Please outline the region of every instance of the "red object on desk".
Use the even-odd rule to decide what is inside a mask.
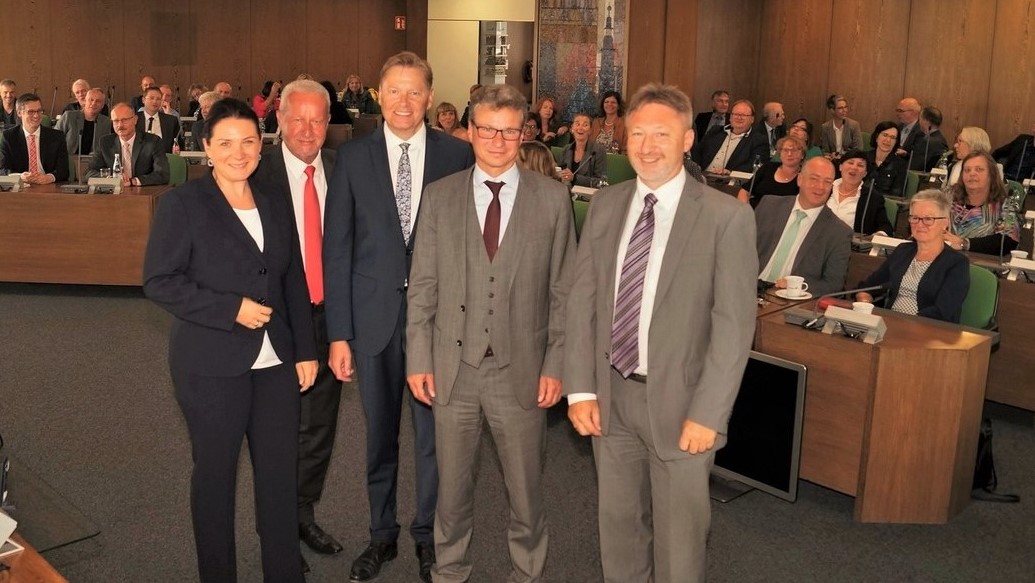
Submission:
[[[818,312],[823,313],[829,306],[836,306],[851,310],[853,307],[852,302],[847,300],[834,298],[822,298],[817,303]]]

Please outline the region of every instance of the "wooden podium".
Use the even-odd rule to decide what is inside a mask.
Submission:
[[[887,332],[883,342],[873,345],[842,336],[825,334],[785,323],[782,311],[759,317],[755,350],[808,366],[808,374],[800,470],[801,478],[855,497],[855,519],[862,522],[912,523],[946,523],[969,503],[991,343],[989,336],[931,320],[876,309],[886,322]],[[812,310],[813,302],[802,306]]]

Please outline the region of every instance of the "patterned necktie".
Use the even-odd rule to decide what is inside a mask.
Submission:
[[[123,142],[123,180],[125,184],[131,182],[133,176],[132,171],[132,154],[130,144],[129,142]]]
[[[29,172],[32,174],[38,174],[40,170],[38,158],[38,151],[35,134],[29,134],[28,139]]]
[[[401,143],[402,153],[399,162],[396,186],[396,200],[404,242],[410,239],[411,222],[410,214],[411,212],[411,199],[412,181],[410,161],[408,154],[409,143]]]
[[[658,198],[652,193],[648,193],[644,200],[644,207],[635,225],[629,242],[620,277],[612,329],[611,364],[625,379],[634,372],[639,364],[638,332],[645,276],[654,230],[654,208]]]
[[[790,251],[798,235],[802,223],[807,216],[803,210],[799,209],[795,211],[795,220],[788,226],[780,240],[778,247],[773,257],[770,269],[764,280],[774,282],[785,274],[784,269],[786,263],[789,257]]]
[[[489,205],[485,219],[483,231],[483,238],[490,263],[493,259],[498,249],[501,217],[501,208],[499,194],[505,183],[486,180],[485,183],[492,193],[493,198]]]
[[[304,187],[303,205],[305,246],[305,273],[311,300],[315,304],[320,304],[324,298],[324,292],[322,258],[322,237],[321,210],[314,179],[315,167],[310,165],[305,168],[306,180]]]

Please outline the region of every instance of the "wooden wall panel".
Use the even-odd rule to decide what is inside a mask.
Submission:
[[[121,32],[124,61],[121,83],[115,89],[115,101],[128,101],[140,92],[140,81],[143,76],[150,75],[160,84],[166,84],[186,90],[191,82],[191,66],[197,62],[198,45],[190,34],[191,20],[197,16],[191,14],[190,5],[185,3],[170,3],[159,0],[139,0],[132,3],[124,3],[120,12],[123,26],[121,31],[111,31],[116,39]]]
[[[711,110],[711,92],[720,89],[730,91],[732,99],[747,98],[756,101],[757,74],[759,66],[761,13],[757,0],[699,0],[698,5],[698,16],[696,40],[696,70],[692,96],[695,112]]]
[[[355,33],[358,41],[359,71],[364,80],[369,80],[369,84],[377,87],[380,70],[385,60],[390,56],[406,49],[406,31],[394,31],[394,16],[405,14],[406,0],[382,0],[378,2],[362,1]],[[445,63],[438,66],[447,66]]]
[[[36,92],[44,99],[44,107],[48,109],[54,85],[49,74],[52,64],[50,47],[53,37],[52,29],[42,16],[49,12],[49,2],[45,0],[37,0],[20,5],[17,10],[6,4],[3,19],[3,34],[0,34],[0,48],[0,65],[4,70],[0,78],[10,78],[16,82],[19,93]]]
[[[783,103],[788,120],[802,116],[808,117],[817,126],[826,119],[824,102],[830,91],[827,78],[830,59],[832,0],[767,0],[762,11],[761,42],[756,93],[756,124],[760,119],[763,102],[776,101]]]
[[[48,80],[51,90],[47,92],[44,105],[49,111],[51,105],[53,86],[58,86],[55,113],[60,113],[64,106],[75,98],[71,95],[71,85],[77,78],[84,78],[94,87],[99,87],[107,91],[114,85],[123,86],[126,55],[123,51],[104,50],[109,44],[107,39],[121,38],[125,20],[120,4],[109,2],[85,3],[70,3],[63,3],[61,20],[55,20],[50,50],[52,66]],[[89,55],[88,59],[77,57]],[[82,34],[87,29],[91,34]]]
[[[198,48],[198,59],[191,69],[191,82],[203,83],[211,89],[220,81],[226,81],[232,86],[234,97],[249,99],[253,93],[252,85],[251,26],[250,13],[253,3],[249,0],[221,0],[217,1],[191,0],[191,11],[196,23],[193,42]],[[139,84],[139,75],[134,81]]]
[[[666,14],[668,0],[630,0],[628,8],[627,36],[628,56],[626,79],[627,93],[632,93],[641,86],[649,82],[662,80],[664,78]]]
[[[298,10],[307,11],[307,6],[303,3],[253,2],[250,16],[250,31],[248,37],[250,41],[252,65],[249,71],[251,76],[244,89],[243,95],[249,99],[253,96],[259,94],[266,80],[280,80],[287,83],[293,80],[302,72],[313,74],[308,68],[307,57],[307,47],[298,40],[306,37],[306,20]],[[323,80],[318,75],[316,80]]]
[[[697,45],[695,35],[685,33],[689,30],[696,30],[698,21],[697,2],[682,0],[668,3],[666,14],[665,55],[662,80],[666,83],[678,86],[689,95],[693,95],[695,80]],[[629,86],[629,93],[634,92],[636,88]]]
[[[999,0],[996,17],[995,34],[990,75],[989,95],[985,129],[989,134],[994,148],[1005,144],[1019,133],[1031,133],[1035,117],[1035,76],[1031,75],[1035,68],[1035,0]]]
[[[849,101],[849,116],[859,122],[864,131],[870,131],[881,120],[895,120],[894,109],[903,95],[906,64],[904,57],[909,39],[909,3],[898,0],[834,0],[833,7],[830,45],[832,54],[827,75],[829,92],[844,95]]]
[[[306,22],[307,26],[306,45],[309,67],[313,74],[322,80],[329,79],[340,89],[344,89],[344,82],[349,74],[359,73],[365,84],[372,80],[359,71],[359,44],[353,31],[358,28],[359,0],[309,0],[307,4]]]
[[[406,49],[414,52],[426,58],[427,50],[428,28],[428,0],[406,0],[407,29],[406,34]]]
[[[986,0],[913,0],[910,18],[910,41],[906,58],[905,93],[916,97],[925,105],[934,105],[942,111],[944,118],[941,130],[951,145],[958,128],[967,125],[986,126],[986,118],[996,9],[996,5]]]

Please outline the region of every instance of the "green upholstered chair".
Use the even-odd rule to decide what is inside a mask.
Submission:
[[[907,172],[907,178],[906,187],[904,195],[906,201],[909,201],[915,195],[918,190],[920,181],[920,174],[916,171],[911,170]]]
[[[558,165],[561,161],[563,154],[564,148],[559,146],[551,146],[551,150],[555,161]]]
[[[999,293],[999,282],[995,274],[987,269],[974,265],[970,265],[970,286],[962,307],[960,323],[967,326],[989,330],[994,330],[998,329],[997,316]]]
[[[572,201],[576,232],[577,236],[580,236],[581,232],[588,210],[590,202],[576,199]]]
[[[889,221],[893,228],[897,230],[897,221],[900,207],[896,201],[885,198],[884,200],[885,208]],[[889,236],[895,234],[889,232]]]
[[[608,183],[612,185],[636,178],[636,174],[627,156],[623,154],[607,153],[607,175]]]
[[[862,151],[866,152],[872,150],[870,143],[872,132],[861,131],[860,133],[862,144]]]
[[[184,158],[177,154],[167,153],[169,168],[169,180],[168,185],[175,186],[185,183],[187,179],[187,164]]]

